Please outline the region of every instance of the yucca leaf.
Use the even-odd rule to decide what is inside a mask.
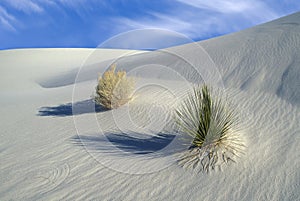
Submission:
[[[183,100],[181,105],[175,112],[176,118],[176,122],[182,133],[191,136],[193,139],[189,149],[190,158],[189,156],[181,158],[180,162],[193,167],[197,166],[196,164],[192,165],[196,161],[201,163],[202,170],[208,171],[210,167],[214,169],[218,161],[218,160],[223,160],[224,164],[231,160],[234,161],[231,156],[237,156],[237,153],[242,151],[244,146],[241,140],[237,137],[232,137],[232,131],[237,119],[235,113],[227,108],[221,99],[213,98],[212,97],[209,87],[205,85],[203,87],[195,86],[192,92],[187,94],[187,98]],[[195,152],[195,149],[200,151]]]

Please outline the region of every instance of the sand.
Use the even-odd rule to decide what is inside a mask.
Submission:
[[[300,12],[286,17],[236,33],[196,43],[188,44],[152,52],[104,49],[43,49],[9,50],[0,51],[0,100],[1,106],[0,177],[0,200],[290,200],[300,200],[299,144],[300,122],[300,83],[299,79],[300,65],[299,49],[300,45]],[[180,167],[176,162],[176,153],[186,147],[181,145],[177,137],[168,126],[174,109],[192,83],[203,83],[204,81],[224,93],[238,113],[242,130],[241,134],[246,145],[245,153],[235,162],[208,173],[198,172]],[[96,86],[98,73],[102,73],[111,62],[117,62],[119,68],[125,69],[129,75],[137,77],[136,98],[128,105],[109,112],[97,106],[90,100]]]

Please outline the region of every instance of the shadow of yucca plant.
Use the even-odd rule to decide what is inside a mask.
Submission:
[[[189,93],[187,98],[182,103],[180,107],[176,111],[176,123],[179,127],[180,132],[184,135],[189,135],[193,140],[188,150],[179,157],[179,164],[185,167],[191,167],[198,170],[207,172],[211,169],[215,169],[217,167],[221,167],[221,165],[230,161],[235,161],[235,157],[242,152],[244,146],[243,143],[240,139],[238,133],[235,129],[237,125],[237,117],[233,111],[229,110],[225,103],[220,99],[213,99],[209,88],[205,84],[203,87],[195,86],[192,93]]]
[[[96,103],[101,105],[106,108],[109,109],[117,108],[125,104],[131,100],[135,84],[135,80],[131,77],[127,77],[126,72],[124,71],[119,71],[115,72],[116,66],[115,64],[111,65],[109,70],[105,72],[102,76],[99,76],[97,88],[96,86],[96,95],[94,99]]]

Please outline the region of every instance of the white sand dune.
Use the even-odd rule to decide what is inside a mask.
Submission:
[[[300,58],[299,54],[300,42],[300,12],[280,19],[236,33],[197,43],[179,46],[153,52],[100,49],[51,49],[9,50],[0,52],[0,68],[1,74],[0,85],[1,121],[0,162],[0,200],[288,200],[300,200],[299,142],[300,126]],[[244,154],[236,162],[209,173],[197,173],[190,169],[184,169],[175,163],[177,151],[187,148],[181,145],[177,137],[165,126],[170,119],[172,110],[189,87],[190,82],[199,83],[206,82],[223,91],[238,112],[243,130],[242,134],[247,146]],[[108,65],[114,61],[130,75],[138,76],[136,97],[128,106],[111,111],[107,111],[100,107],[96,107],[90,99],[96,85],[97,73],[102,73]]]

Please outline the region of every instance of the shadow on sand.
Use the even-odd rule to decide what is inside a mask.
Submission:
[[[57,106],[53,106],[41,107],[39,110],[37,115],[40,116],[51,116],[62,117],[90,113],[107,111],[107,109],[101,106],[94,103],[93,100],[89,99],[89,100],[80,101],[75,103],[70,103],[62,104]]]
[[[176,135],[168,134],[159,134],[154,136],[150,136],[146,140],[144,134],[139,134],[135,133],[133,137],[125,133],[111,133],[103,135],[95,136],[91,136],[77,135],[71,138],[71,142],[79,146],[85,146],[89,150],[95,150],[108,153],[116,153],[115,147],[122,151],[127,153],[138,154],[146,154],[158,152],[167,146],[172,142]],[[170,153],[164,152],[164,154],[172,154]],[[144,137],[139,139],[138,136]],[[171,152],[175,152],[174,148]],[[111,143],[104,143],[109,142]]]

